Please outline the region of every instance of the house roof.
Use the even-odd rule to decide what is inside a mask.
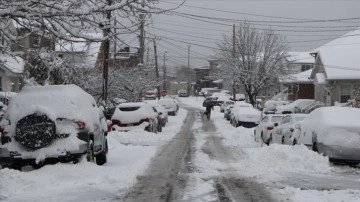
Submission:
[[[23,59],[17,56],[14,57],[9,55],[1,54],[0,55],[0,66],[3,66],[13,73],[18,74],[23,73],[24,69],[25,63]]]
[[[98,55],[100,51],[101,42],[90,42],[85,39],[77,38],[73,40],[77,42],[73,42],[65,41],[61,40],[58,44],[57,42],[55,49],[58,52],[67,52],[80,53],[84,54],[84,56],[85,60],[84,65],[90,67],[95,67],[95,65]],[[102,33],[87,33],[88,36],[95,39],[101,39],[102,37]]]
[[[348,33],[318,48],[313,51],[314,53],[318,53],[318,57],[320,57],[326,73],[327,80],[339,80],[356,79],[360,79],[360,59],[359,55],[360,49],[360,28],[356,30]]]
[[[309,52],[289,52],[289,56],[288,60],[293,63],[314,63],[315,61],[314,56],[313,58],[310,54],[310,50]]]
[[[279,82],[282,83],[312,83],[312,82],[309,78],[311,74],[312,70],[313,69],[309,69],[309,70],[295,74],[292,74],[279,78]]]

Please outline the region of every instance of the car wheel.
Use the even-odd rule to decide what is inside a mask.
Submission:
[[[158,132],[158,127],[153,127],[153,131],[156,135]]]
[[[87,161],[90,162],[94,162],[94,151],[93,144],[93,140],[90,140],[88,144],[87,153]]]
[[[281,144],[284,144],[285,143],[285,139],[283,135],[282,137]]]
[[[314,152],[318,152],[318,149],[317,142],[314,142],[312,146],[312,149]]]
[[[295,138],[293,141],[293,146],[297,144],[297,140]]]
[[[273,144],[272,135],[271,133],[270,136],[270,137],[266,144],[269,146],[271,144]]]
[[[104,165],[107,161],[107,154],[108,148],[107,139],[105,142],[105,146],[103,151],[99,154],[95,156],[97,166],[98,165]]]
[[[20,171],[22,170],[22,163],[20,162],[16,162],[12,164],[9,168]]]
[[[158,130],[157,128],[158,132],[162,132],[162,127],[160,123],[158,126]]]
[[[39,163],[34,162],[32,164],[31,162],[31,167],[32,165],[33,169],[39,169],[43,167],[44,165],[44,163],[42,162],[37,162]]]

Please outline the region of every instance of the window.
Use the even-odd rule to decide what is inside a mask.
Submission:
[[[282,119],[282,124],[289,123],[291,121],[291,117],[289,116],[287,116]]]
[[[304,72],[302,71],[306,71],[312,68],[312,65],[308,64],[303,64],[301,67],[301,71]]]
[[[262,120],[261,122],[263,123],[267,123],[268,121],[268,117],[266,115]]]
[[[350,85],[341,85],[340,88],[340,103],[346,103],[351,97],[352,86]]]

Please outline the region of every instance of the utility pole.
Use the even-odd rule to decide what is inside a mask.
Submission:
[[[117,43],[116,42],[116,38],[117,34],[116,36],[117,31],[116,26],[117,22],[116,19],[116,15],[114,18],[114,37],[115,35],[114,40],[114,50],[113,57],[114,63],[115,65],[116,57],[116,49]]]
[[[165,91],[167,86],[166,85],[166,55],[167,51],[164,52],[163,63],[163,88]]]
[[[188,45],[188,89],[187,90],[189,96],[190,94],[190,49],[191,45]]]
[[[140,13],[139,17],[140,19],[140,25],[139,30],[140,28],[139,43],[140,46],[139,51],[139,60],[142,65],[144,62],[144,54],[145,38],[144,26],[145,20],[145,15],[144,13]],[[142,0],[142,5],[141,3],[142,8],[144,8],[145,0]]]
[[[233,26],[233,50],[232,52],[233,62],[235,62],[236,50],[236,34],[235,23]],[[236,82],[234,79],[232,83],[233,97],[235,103],[236,101]]]
[[[103,51],[104,56],[103,65],[103,79],[102,98],[106,105],[107,100],[108,90],[108,71],[110,46],[110,43],[109,34],[111,30],[110,29],[111,11],[108,11],[106,12],[107,24],[103,25],[105,26],[105,29],[103,29],[104,35],[104,36],[106,39],[104,42],[104,47]],[[112,0],[107,0],[108,5],[111,6],[112,4]]]
[[[156,78],[159,78],[158,66],[157,53],[156,43],[156,39],[153,40],[154,44],[154,48],[155,60],[155,64]],[[159,100],[160,98],[160,89],[158,85],[157,87],[157,92],[158,90],[157,94]]]

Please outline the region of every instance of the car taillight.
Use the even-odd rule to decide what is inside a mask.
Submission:
[[[293,132],[294,130],[294,128],[290,128],[290,132]]]
[[[4,131],[4,127],[2,126],[0,126],[0,133],[3,133]]]
[[[268,125],[267,130],[273,130],[275,128],[271,126],[269,126]]]
[[[76,121],[75,124],[76,122],[77,129],[84,129],[86,126],[85,122],[81,121]]]

